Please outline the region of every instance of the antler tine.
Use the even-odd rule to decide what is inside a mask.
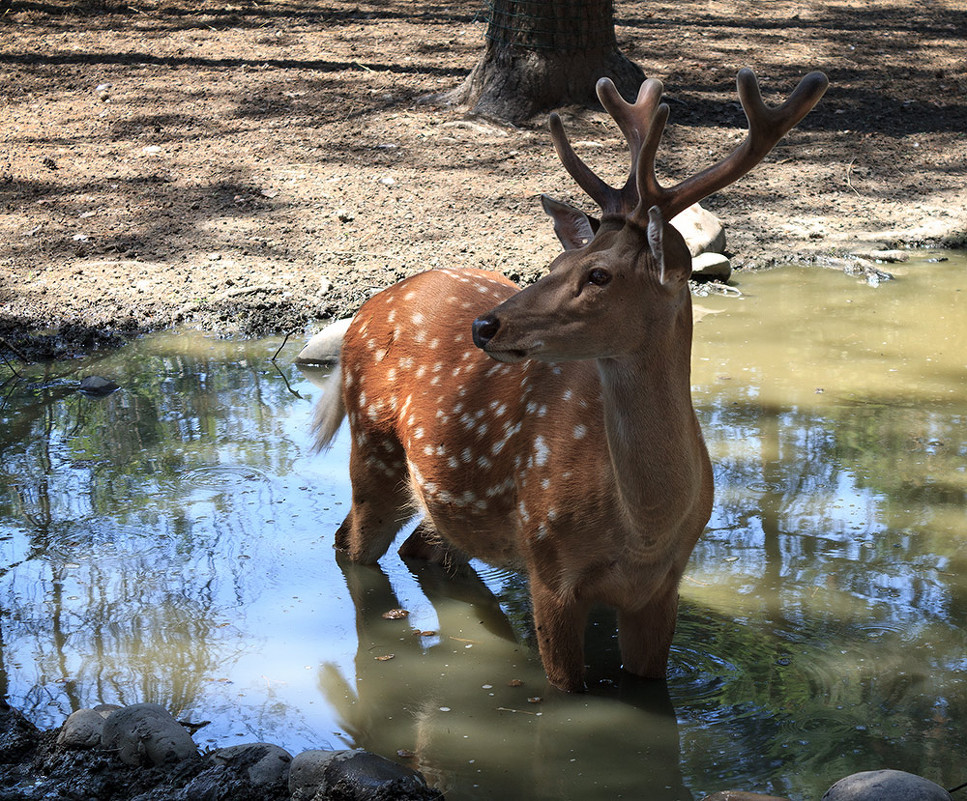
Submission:
[[[553,145],[564,167],[582,189],[597,203],[604,213],[610,212],[615,204],[617,192],[593,172],[581,158],[577,155],[570,144],[560,117],[556,112],[551,112],[549,119],[549,126]]]
[[[558,155],[566,169],[579,185],[600,207],[604,216],[615,215],[625,216],[638,205],[637,166],[642,144],[650,127],[663,90],[661,82],[651,78],[642,83],[635,102],[630,104],[621,96],[614,84],[609,78],[601,78],[596,85],[596,91],[601,104],[619,126],[627,141],[631,155],[631,165],[628,178],[621,189],[610,186],[593,171],[575,152],[570,144],[559,116],[555,112],[550,115],[551,138]]]
[[[660,207],[666,219],[670,219],[689,206],[737,180],[760,162],[775,146],[817,103],[828,87],[828,78],[822,72],[813,72],[804,77],[789,98],[780,106],[770,109],[762,100],[757,80],[752,70],[744,68],[737,75],[737,92],[749,125],[748,135],[735,151],[720,162],[670,188],[661,187],[654,174],[654,158],[664,121],[657,127],[662,112],[658,113],[642,148],[642,155],[638,165],[638,182],[641,201],[630,217],[640,222],[647,222],[649,208],[654,204]]]
[[[622,203],[622,210],[626,215],[635,208],[639,200],[636,176],[642,146],[649,132],[663,93],[663,83],[656,79],[648,79],[641,84],[635,103],[629,103],[621,96],[613,82],[607,78],[601,78],[596,85],[596,93],[602,105],[619,127],[626,139],[631,157],[631,164],[628,177],[624,186],[620,191]]]

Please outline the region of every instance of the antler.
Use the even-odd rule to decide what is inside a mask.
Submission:
[[[639,158],[652,126],[652,122],[663,91],[662,83],[656,79],[648,79],[641,85],[635,103],[629,103],[623,99],[610,79],[602,78],[597,82],[596,91],[599,99],[626,137],[631,155],[631,168],[625,185],[619,189],[611,186],[594,173],[575,152],[569,142],[559,115],[552,112],[549,122],[552,142],[565,168],[583,190],[600,206],[603,216],[626,216],[634,210],[639,203],[638,178]]]
[[[752,70],[744,68],[737,74],[737,92],[749,125],[749,130],[745,139],[734,152],[718,163],[670,188],[664,188],[658,183],[655,173],[655,156],[668,114],[668,105],[661,104],[654,116],[637,163],[637,186],[640,199],[638,205],[629,215],[629,219],[646,224],[650,206],[659,206],[667,221],[686,208],[737,180],[760,162],[792,127],[796,125],[817,103],[828,87],[828,78],[821,72],[813,72],[804,77],[785,103],[775,108],[767,107],[762,100],[758,82]]]
[[[647,225],[649,208],[658,205],[667,221],[689,206],[737,180],[761,161],[791,128],[795,126],[815,105],[826,91],[828,79],[822,72],[813,72],[804,77],[785,103],[775,108],[767,107],[762,99],[757,80],[751,69],[744,68],[737,74],[737,92],[749,124],[748,136],[733,153],[718,163],[670,188],[661,187],[655,174],[655,157],[669,113],[667,104],[659,103],[664,86],[656,79],[648,79],[641,85],[636,101],[630,104],[623,99],[610,79],[602,77],[595,86],[599,99],[624,134],[631,154],[631,166],[628,178],[621,189],[611,186],[593,172],[575,152],[568,139],[559,115],[552,113],[549,120],[552,142],[565,168],[578,184],[601,208],[603,217],[616,216]]]

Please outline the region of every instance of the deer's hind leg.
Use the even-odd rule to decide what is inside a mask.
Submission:
[[[352,487],[352,508],[335,535],[335,546],[346,553],[353,562],[373,565],[382,557],[401,528],[415,513],[403,447],[394,436],[381,436],[363,432],[354,432],[350,458],[350,475]]]

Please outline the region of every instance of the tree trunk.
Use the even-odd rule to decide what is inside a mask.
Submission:
[[[613,0],[490,0],[490,15],[485,52],[462,86],[448,95],[449,102],[470,107],[473,113],[514,122],[522,122],[541,112],[569,103],[596,104],[595,83],[601,77],[610,77],[624,96],[633,101],[645,76],[640,68],[619,52],[615,38]]]

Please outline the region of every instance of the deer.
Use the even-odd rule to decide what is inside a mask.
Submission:
[[[538,651],[550,684],[566,692],[585,691],[584,633],[590,608],[600,604],[615,609],[622,669],[641,678],[664,679],[677,618],[679,586],[691,553],[710,518],[713,504],[713,471],[691,398],[690,361],[693,326],[690,289],[691,259],[683,238],[667,220],[751,171],[816,104],[829,86],[825,74],[810,72],[781,106],[765,105],[754,72],[742,68],[735,83],[749,127],[743,142],[721,161],[669,187],[659,183],[655,169],[656,154],[669,114],[659,79],[645,79],[634,102],[626,101],[607,77],[596,83],[597,96],[626,139],[632,163],[624,186],[608,185],[576,153],[556,112],[549,119],[551,141],[566,171],[601,210],[597,217],[545,196],[542,202],[564,247],[541,279],[522,289],[500,274],[476,269],[435,269],[413,275],[368,298],[344,333],[332,391],[323,395],[314,413],[315,448],[328,448],[347,415],[350,435],[351,508],[335,535],[335,547],[354,563],[376,564],[409,519],[423,517],[398,553],[458,565],[472,558],[522,571],[528,578]]]

